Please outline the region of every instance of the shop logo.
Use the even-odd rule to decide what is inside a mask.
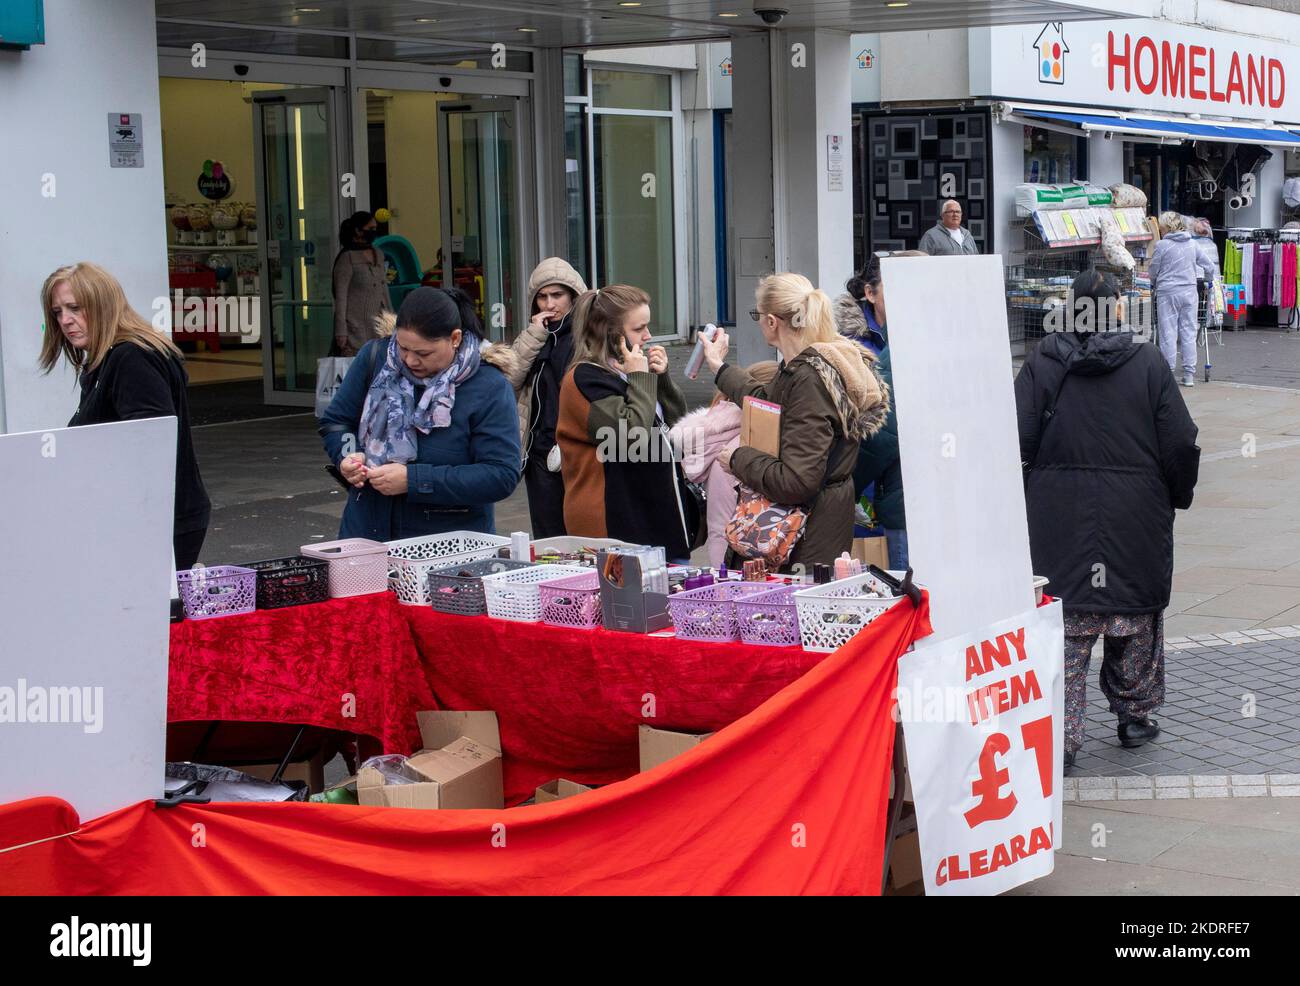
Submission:
[[[727,57],[719,65],[721,77],[731,77],[733,74],[733,63],[731,58]]]
[[[859,69],[871,69],[874,63],[874,52],[870,49],[864,49],[856,55]]]
[[[230,176],[225,172],[223,164],[219,161],[209,160],[204,161],[203,170],[197,180],[197,189],[206,199],[219,200],[229,197],[233,189],[233,183]]]
[[[1065,81],[1064,57],[1070,50],[1063,37],[1063,22],[1050,22],[1045,24],[1034,44],[1038,57],[1038,82],[1043,83],[1063,85]]]

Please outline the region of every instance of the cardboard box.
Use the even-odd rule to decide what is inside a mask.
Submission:
[[[549,782],[536,788],[535,795],[535,804],[541,804],[556,801],[593,790],[592,787],[561,778]]]
[[[772,456],[779,455],[781,405],[747,396],[743,399],[740,445],[753,447]]]
[[[645,772],[687,751],[712,736],[713,733],[696,734],[655,728],[644,725],[639,725],[639,749],[640,771]]]
[[[362,768],[357,777],[358,802],[362,805],[395,807],[445,809],[456,808],[502,808],[504,804],[502,770],[498,722],[494,712],[426,712],[417,713],[423,748],[407,760],[407,766],[425,779],[421,783],[384,785],[382,774],[372,768]]]
[[[923,879],[922,861],[919,846],[919,836],[916,831],[912,831],[895,839],[890,858],[890,883],[893,888],[900,889]]]
[[[854,538],[851,549],[851,557],[859,561],[864,565],[873,564],[883,570],[889,570],[887,538],[883,536],[872,537]]]
[[[325,789],[324,776],[324,762],[322,753],[308,760],[291,762],[280,777],[284,781],[303,781],[312,793],[320,793]],[[279,764],[255,764],[233,768],[263,780],[270,781]]]

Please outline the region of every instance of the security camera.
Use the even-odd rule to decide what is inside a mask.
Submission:
[[[249,66],[246,64],[235,64],[234,69],[235,73],[241,77],[246,76],[249,72]]]
[[[440,85],[444,88],[448,88],[452,85],[452,81],[451,77],[444,76],[439,78]]]
[[[788,13],[786,9],[774,7],[764,7],[754,6],[754,13],[761,18],[764,23],[770,26],[774,26],[780,24]]]

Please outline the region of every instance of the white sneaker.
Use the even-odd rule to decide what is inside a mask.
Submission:
[[[1184,372],[1181,383],[1185,387],[1195,387],[1194,373],[1190,372]]]

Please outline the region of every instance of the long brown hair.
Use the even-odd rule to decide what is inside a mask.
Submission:
[[[42,288],[41,297],[45,320],[44,337],[39,358],[39,366],[45,374],[53,370],[62,354],[77,371],[93,370],[99,365],[111,346],[123,342],[129,342],[167,357],[184,358],[171,340],[131,307],[119,282],[105,269],[95,264],[83,261],[57,269],[48,276]],[[80,350],[70,344],[61,329],[54,312],[53,294],[59,283],[67,283],[77,304],[85,315],[88,338],[87,349]]]
[[[644,290],[630,285],[616,284],[597,290],[590,290],[580,295],[574,305],[573,323],[574,345],[570,367],[582,362],[591,362],[607,368],[609,360],[621,357],[617,339],[622,336],[626,315],[641,305],[649,305],[650,297]]]

